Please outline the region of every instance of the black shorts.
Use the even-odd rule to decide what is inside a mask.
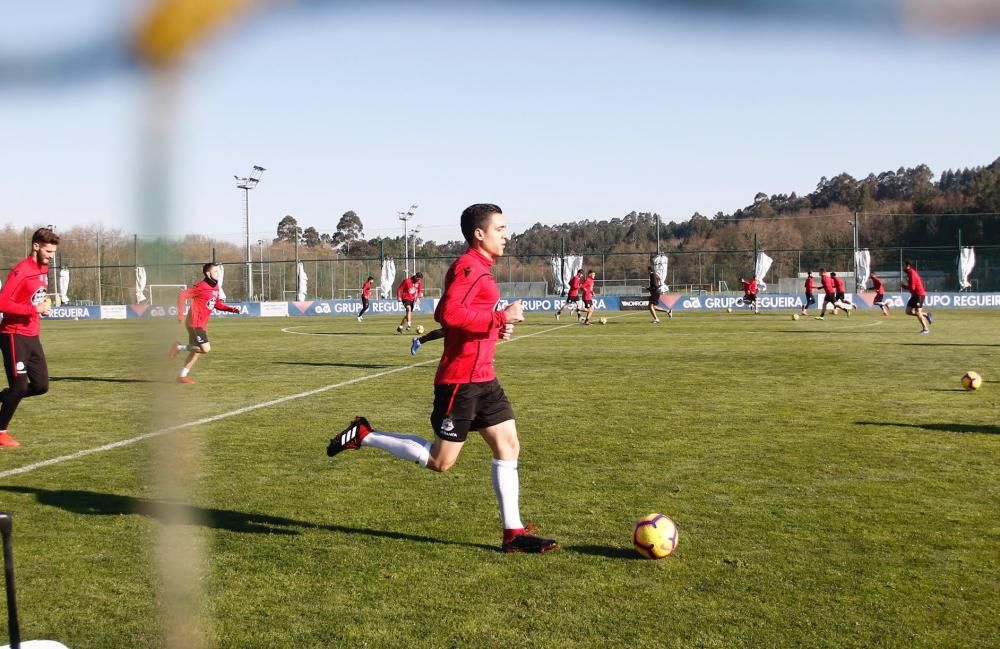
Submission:
[[[436,436],[446,441],[465,442],[470,430],[477,430],[515,419],[514,411],[497,379],[486,383],[452,384],[435,384],[434,389],[434,405],[430,420]]]
[[[661,293],[657,291],[650,291],[649,301],[649,305],[654,306],[658,306],[661,297]]]
[[[401,300],[402,304],[406,310],[412,311],[414,307],[414,300],[407,300],[403,299],[405,300]]]
[[[583,300],[584,308],[589,309],[593,306],[593,300]]]
[[[205,343],[209,342],[206,329],[187,326],[189,338],[189,345],[200,346]]]
[[[844,292],[838,291],[836,294],[836,301],[842,302],[846,301],[846,297]]]
[[[757,297],[755,294],[751,294],[747,293],[748,294],[745,294],[743,299],[745,303],[754,303],[757,301]]]
[[[815,294],[809,293],[807,294],[806,295],[806,300],[805,305],[807,306],[816,304],[816,300],[814,295]]]
[[[0,334],[0,342],[8,383],[12,388],[17,380],[26,380],[31,384],[48,386],[48,376],[47,363],[39,337],[16,334]]]
[[[825,307],[828,304],[834,304],[836,300],[835,295],[829,293],[825,293],[824,296],[823,306]]]
[[[873,304],[883,303],[885,299],[884,293],[877,293],[874,298],[873,300]]]
[[[566,304],[579,304],[580,300],[580,296],[567,296],[566,300]]]
[[[911,295],[911,296],[907,304],[907,308],[916,309],[923,309],[924,303],[926,296]]]

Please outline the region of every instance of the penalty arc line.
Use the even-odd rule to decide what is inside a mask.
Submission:
[[[344,387],[437,362],[436,358],[424,361],[324,386],[310,390],[247,406],[223,413],[149,432],[130,438],[56,457],[0,472],[0,478],[23,474],[41,468],[124,447],[167,434],[241,415],[257,410],[320,394],[337,388]],[[513,338],[512,341],[537,335],[572,325],[558,327]]]

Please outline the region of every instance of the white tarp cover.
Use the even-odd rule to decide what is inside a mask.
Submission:
[[[773,262],[772,258],[762,251],[758,251],[754,267],[754,276],[758,283],[758,290],[762,292],[767,290],[767,286],[764,279]]]
[[[68,294],[68,290],[70,279],[70,273],[69,269],[64,267],[59,270],[58,279],[58,293],[61,304],[67,304],[69,301]]]
[[[660,292],[666,292],[670,289],[666,283],[669,264],[667,255],[659,255],[653,259],[653,266],[656,273],[660,279]]]
[[[135,270],[136,277],[135,292],[136,302],[137,304],[141,303],[147,299],[144,293],[146,288],[147,280],[146,272],[144,267],[136,267]]]
[[[564,258],[556,257],[550,258],[550,268],[554,282],[554,287],[558,295],[564,295],[568,293],[570,279],[583,265],[583,256],[568,255]]]
[[[855,273],[856,291],[864,291],[867,287],[867,282],[870,275],[870,252],[866,249],[855,251]]]
[[[218,271],[217,286],[220,300],[221,299],[224,303],[226,299],[226,295],[223,289],[223,282],[225,273],[224,268],[222,264],[218,264],[217,267]]]
[[[392,295],[392,291],[395,279],[396,269],[393,258],[385,258],[381,270],[380,281],[378,289],[382,299],[390,299]]]
[[[963,247],[960,252],[959,263],[959,278],[960,290],[966,290],[972,287],[969,277],[975,265],[975,255],[973,247]]]
[[[302,262],[298,262],[296,272],[298,280],[298,290],[296,296],[297,301],[304,301],[307,293],[308,285],[308,277],[306,273]]]

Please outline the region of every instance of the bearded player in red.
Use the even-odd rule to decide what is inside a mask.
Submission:
[[[443,294],[435,312],[435,319],[445,328],[444,349],[434,381],[434,403],[430,419],[436,438],[433,443],[420,436],[376,431],[364,417],[356,417],[346,429],[330,440],[326,455],[333,456],[344,450],[369,446],[387,451],[399,458],[439,472],[448,471],[456,462],[470,431],[477,430],[492,451],[491,474],[503,529],[501,549],[505,552],[543,553],[558,547],[556,541],[535,536],[532,527],[523,525],[520,517],[518,460],[520,447],[513,408],[497,379],[494,363],[496,344],[501,339],[510,339],[515,324],[524,320],[521,302],[515,301],[501,310],[495,309],[501,296],[491,269],[502,255],[508,239],[505,219],[499,207],[491,204],[476,204],[464,209],[461,218],[461,230],[470,248],[452,264],[446,276]]]
[[[227,305],[220,299],[218,284],[219,269],[217,264],[209,262],[203,266],[204,279],[179,294],[177,304],[177,315],[179,323],[184,321],[188,332],[189,342],[186,346],[178,342],[173,343],[170,350],[170,358],[174,358],[180,350],[189,352],[187,359],[177,379],[179,383],[193,384],[194,382],[189,376],[189,372],[200,356],[209,353],[211,349],[207,334],[207,325],[213,309],[226,312],[239,313],[239,307]],[[185,304],[188,299],[192,303],[185,322],[184,316]]]
[[[6,430],[22,398],[44,395],[50,387],[46,360],[40,340],[40,316],[48,313],[50,303],[46,296],[48,285],[47,276],[50,262],[54,256],[60,239],[50,228],[40,228],[33,234],[31,254],[12,268],[0,292],[0,311],[3,317],[0,327],[0,346],[9,387],[0,392],[0,448],[13,448],[20,445]]]

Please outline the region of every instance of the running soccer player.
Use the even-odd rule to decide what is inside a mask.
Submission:
[[[836,313],[836,292],[834,283],[831,277],[826,274],[825,268],[820,268],[820,278],[824,293],[824,299],[821,307],[819,316],[816,317],[817,320],[823,320],[827,309],[827,305],[833,306]]]
[[[660,277],[655,271],[654,267],[650,265],[647,268],[649,275],[649,285],[648,290],[650,294],[649,298],[648,309],[652,319],[652,323],[656,324],[661,323],[655,312],[658,311],[666,313],[668,318],[672,318],[672,309],[665,309],[659,306],[659,302],[661,297],[661,290],[662,282]]]
[[[210,262],[203,266],[204,279],[179,294],[177,302],[177,317],[179,322],[185,322],[189,341],[187,345],[175,341],[171,346],[169,356],[172,360],[181,351],[188,351],[188,356],[176,380],[180,383],[191,384],[195,383],[189,376],[190,371],[201,355],[210,353],[211,349],[207,334],[207,324],[213,310],[237,313],[241,312],[238,307],[226,305],[219,296],[218,282],[219,268],[217,264]],[[191,307],[185,320],[184,311],[187,300],[191,300]]]
[[[812,276],[812,272],[808,271],[804,285],[805,293],[805,300],[802,306],[801,313],[802,316],[807,316],[809,306],[816,304],[816,301],[814,293],[815,289],[815,284]]]
[[[846,302],[846,288],[844,282],[835,272],[831,271],[830,276],[834,283],[835,289],[835,300],[834,305],[836,314],[836,309],[843,309],[849,318],[854,309],[858,307],[851,302]]]
[[[8,427],[22,399],[45,394],[50,386],[46,359],[40,340],[40,317],[48,314],[51,302],[47,297],[49,264],[56,252],[60,239],[50,228],[40,228],[32,235],[31,254],[11,269],[0,291],[0,343],[8,385],[0,394],[0,448],[15,448],[21,444],[8,433]]]
[[[358,322],[362,322],[364,313],[369,309],[370,298],[372,286],[373,278],[370,274],[362,286],[361,293],[362,307],[357,316]]]
[[[587,273],[587,277],[581,285],[581,291],[583,295],[583,303],[586,314],[582,322],[583,325],[591,325],[590,319],[594,311],[593,302],[594,286],[596,279],[596,271],[592,270]]]
[[[740,276],[739,280],[743,289],[744,293],[743,299],[747,306],[751,308],[755,313],[759,313],[759,309],[757,301],[758,286],[756,278],[753,278],[747,280]]]
[[[930,333],[929,325],[933,323],[932,314],[923,312],[923,308],[926,298],[926,292],[922,279],[918,273],[913,260],[907,259],[904,263],[904,267],[906,275],[906,281],[902,284],[902,288],[910,292],[911,296],[907,304],[906,314],[916,316],[922,327],[919,333],[926,334]]]
[[[404,324],[408,332],[412,324],[412,315],[415,301],[423,297],[423,284],[422,280],[423,276],[421,272],[417,272],[412,276],[403,280],[397,289],[397,296],[403,305],[405,313],[396,329],[397,333],[402,333]]]
[[[883,317],[888,317],[891,303],[885,299],[884,290],[884,284],[874,271],[871,272],[869,277],[872,282],[876,294],[873,301],[873,306],[878,306],[881,310]]]
[[[501,549],[505,552],[543,553],[559,547],[556,541],[535,536],[532,527],[523,525],[520,517],[518,461],[520,447],[513,409],[496,376],[494,358],[497,340],[510,339],[515,324],[524,320],[521,302],[515,301],[501,310],[495,310],[500,294],[491,270],[504,251],[508,238],[505,219],[499,207],[491,204],[476,204],[464,209],[461,218],[462,232],[469,245],[468,250],[452,264],[445,278],[443,294],[435,312],[435,318],[447,331],[443,352],[434,381],[434,404],[430,419],[437,439],[432,443],[420,436],[376,431],[365,417],[356,417],[347,428],[331,440],[325,452],[331,457],[345,450],[370,446],[387,451],[399,458],[439,472],[448,471],[457,460],[471,430],[477,430],[490,448],[493,457],[491,467],[493,488],[498,502],[503,530]]]
[[[563,310],[569,307],[571,311],[576,310],[578,321],[581,319],[580,310],[580,289],[584,279],[584,271],[581,267],[570,280],[569,284],[569,288],[566,301],[555,314],[556,319],[559,320]]]

